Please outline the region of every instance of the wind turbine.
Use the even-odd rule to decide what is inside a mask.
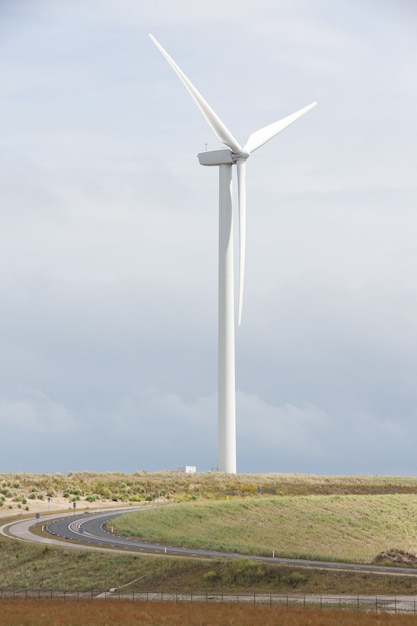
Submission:
[[[232,167],[235,163],[237,169],[239,218],[239,281],[238,326],[241,322],[243,296],[246,231],[246,161],[252,153],[318,104],[313,102],[298,111],[251,134],[243,148],[195,87],[156,39],[150,34],[150,38],[174,70],[191,95],[217,137],[227,148],[207,151],[197,154],[201,165],[219,167],[219,268],[218,301],[218,471],[236,474],[236,420],[235,397],[235,340],[234,295],[233,240],[232,207]]]

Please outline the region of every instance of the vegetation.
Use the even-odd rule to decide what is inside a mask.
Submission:
[[[30,501],[48,498],[64,497],[72,501],[74,497],[83,502],[108,501],[123,503],[158,500],[177,502],[192,500],[223,499],[227,497],[270,496],[335,495],[406,494],[417,494],[417,478],[409,477],[371,477],[367,476],[337,477],[310,476],[293,474],[234,475],[220,473],[190,474],[172,471],[153,473],[140,471],[130,474],[117,473],[71,472],[67,474],[0,474],[0,506],[11,506],[17,509],[17,503],[12,498],[23,497]]]
[[[10,540],[0,536],[0,589],[30,589],[102,592],[114,588],[122,588],[129,592],[158,591],[177,593],[258,593],[282,594],[307,593],[364,594],[417,595],[417,578],[408,576],[384,576],[365,573],[306,569],[254,562],[248,559],[229,560],[225,559],[202,560],[198,559],[165,558],[124,554],[112,554],[38,545]]]

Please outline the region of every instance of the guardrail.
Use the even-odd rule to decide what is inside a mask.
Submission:
[[[335,608],[353,611],[403,613],[417,615],[417,596],[359,596],[347,595],[343,596],[327,595],[289,595],[245,594],[185,594],[162,592],[140,592],[102,591],[96,590],[82,591],[16,589],[0,589],[0,602],[2,598],[31,599],[64,599],[80,600],[85,599],[120,600],[156,602],[168,601],[175,602],[217,603],[261,605],[273,607],[321,608],[319,609]]]

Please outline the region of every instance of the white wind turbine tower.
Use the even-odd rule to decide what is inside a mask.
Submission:
[[[195,87],[156,39],[150,34],[151,39],[179,77],[191,95],[217,137],[227,148],[203,152],[197,155],[202,165],[219,167],[219,284],[218,307],[218,471],[236,474],[236,422],[235,399],[235,337],[232,206],[232,166],[236,163],[238,182],[239,225],[239,288],[238,325],[241,321],[244,275],[246,227],[246,161],[250,154],[270,140],[292,123],[316,106],[314,102],[292,114],[253,133],[243,147],[237,141]]]

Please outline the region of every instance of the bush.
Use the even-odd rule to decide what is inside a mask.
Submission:
[[[305,583],[307,579],[307,575],[303,573],[295,571],[290,574],[289,579],[288,579],[290,584],[295,588],[296,587],[301,583]]]

